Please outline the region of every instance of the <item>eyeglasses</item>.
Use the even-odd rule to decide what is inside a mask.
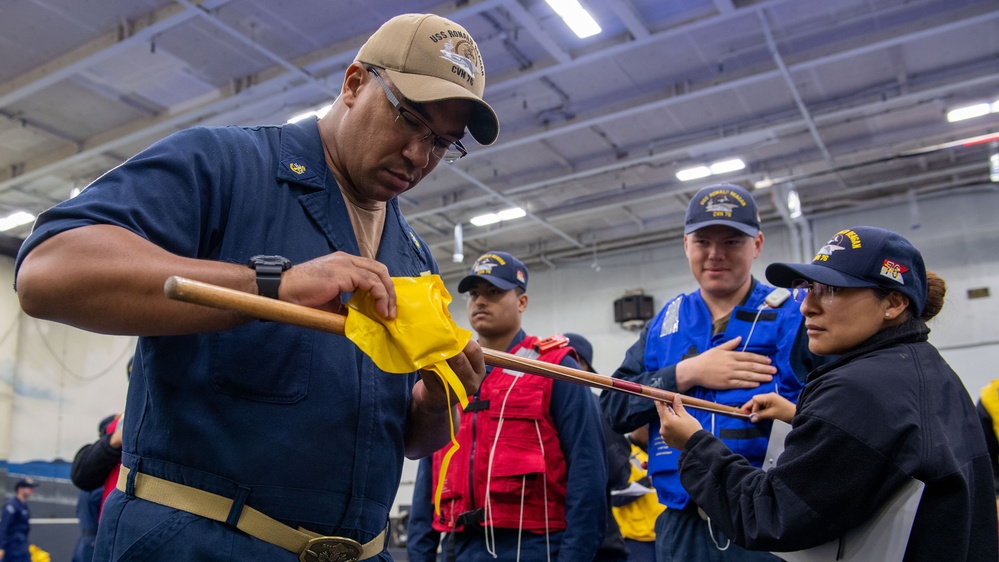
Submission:
[[[820,303],[827,305],[831,304],[836,294],[844,292],[845,288],[831,286],[820,283],[801,279],[792,281],[791,288],[797,291],[808,291],[808,293],[818,299]]]
[[[460,141],[451,141],[436,133],[420,117],[403,107],[400,102],[374,68],[368,67],[367,69],[381,86],[391,104],[398,112],[396,122],[405,133],[422,142],[428,139],[432,139],[431,153],[435,158],[444,160],[449,163],[465,156],[467,151]]]

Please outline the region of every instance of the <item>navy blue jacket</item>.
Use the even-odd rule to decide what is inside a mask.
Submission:
[[[231,498],[246,497],[246,504],[285,523],[321,533],[352,537],[364,544],[385,529],[401,475],[406,423],[416,374],[385,374],[347,338],[274,322],[253,322],[214,333],[139,338],[127,400],[122,457],[124,466]],[[104,224],[122,227],[177,255],[240,264],[257,254],[281,254],[296,264],[336,251],[360,254],[344,200],[326,161],[315,119],[282,126],[195,128],[169,136],[98,179],[77,196],[41,214],[31,235],[22,246],[17,264],[40,243],[61,232],[86,225]],[[377,258],[395,277],[438,272],[430,250],[404,220],[396,200],[387,202],[384,228]],[[106,524],[132,528],[139,523],[124,519]]]
[[[11,498],[4,504],[0,521],[0,549],[5,550],[3,562],[29,562],[30,558],[28,537],[30,529],[30,512],[27,505],[15,496]]]
[[[975,406],[960,379],[927,340],[928,328],[921,320],[914,320],[881,332],[852,351],[811,373],[800,398],[783,454],[775,467],[765,473],[730,451],[706,430],[697,431],[688,442],[680,459],[681,481],[699,507],[737,544],[755,550],[789,551],[811,547],[833,540],[871,517],[877,508],[911,477],[926,483],[904,557],[905,562],[980,561],[999,559],[997,524],[991,465]]]

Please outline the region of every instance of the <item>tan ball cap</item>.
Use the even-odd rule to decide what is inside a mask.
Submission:
[[[485,83],[485,73],[479,49],[472,38],[463,27],[445,18],[431,14],[404,14],[391,19],[380,27],[359,50],[355,61],[383,68],[405,98],[420,103],[451,99],[468,99],[474,102],[472,116],[467,126],[473,138],[481,145],[491,145],[498,137],[499,123],[494,110],[482,99]]]

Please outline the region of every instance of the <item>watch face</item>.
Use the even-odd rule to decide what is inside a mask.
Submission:
[[[291,261],[282,256],[270,255],[259,255],[250,258],[248,262],[248,266],[255,269],[259,266],[263,266],[280,267],[283,272],[291,267]]]

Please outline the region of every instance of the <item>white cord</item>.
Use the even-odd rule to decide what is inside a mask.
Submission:
[[[548,562],[551,562],[550,533],[547,497],[547,481],[546,474],[542,472],[542,479],[544,495],[545,528],[546,548]],[[542,458],[546,460],[545,453],[545,449],[538,422],[535,420],[535,426],[539,441],[539,445],[541,450]]]
[[[487,474],[487,479],[484,503],[485,524],[485,544],[487,552],[494,558],[498,558],[496,548],[495,530],[492,526],[492,505],[490,492],[491,486],[491,478],[496,447],[499,440],[503,424],[505,409],[509,396],[519,377],[511,377],[513,379],[504,396],[497,426],[496,434],[490,450]],[[492,544],[490,547],[490,533],[492,537]],[[519,544],[518,546],[518,559],[519,557]]]
[[[731,540],[728,538],[725,547],[719,546],[713,534],[710,517],[708,517],[707,520],[709,535],[717,550],[721,551],[725,551],[729,548],[731,544]]]
[[[745,351],[749,343],[755,329],[756,324],[763,310],[761,307],[758,311],[751,326],[750,332],[747,336],[743,346],[740,351]]]
[[[517,539],[517,547],[516,562],[520,561],[522,537],[523,524],[524,506],[526,494],[526,474],[522,476],[522,489],[520,505],[519,516]]]

